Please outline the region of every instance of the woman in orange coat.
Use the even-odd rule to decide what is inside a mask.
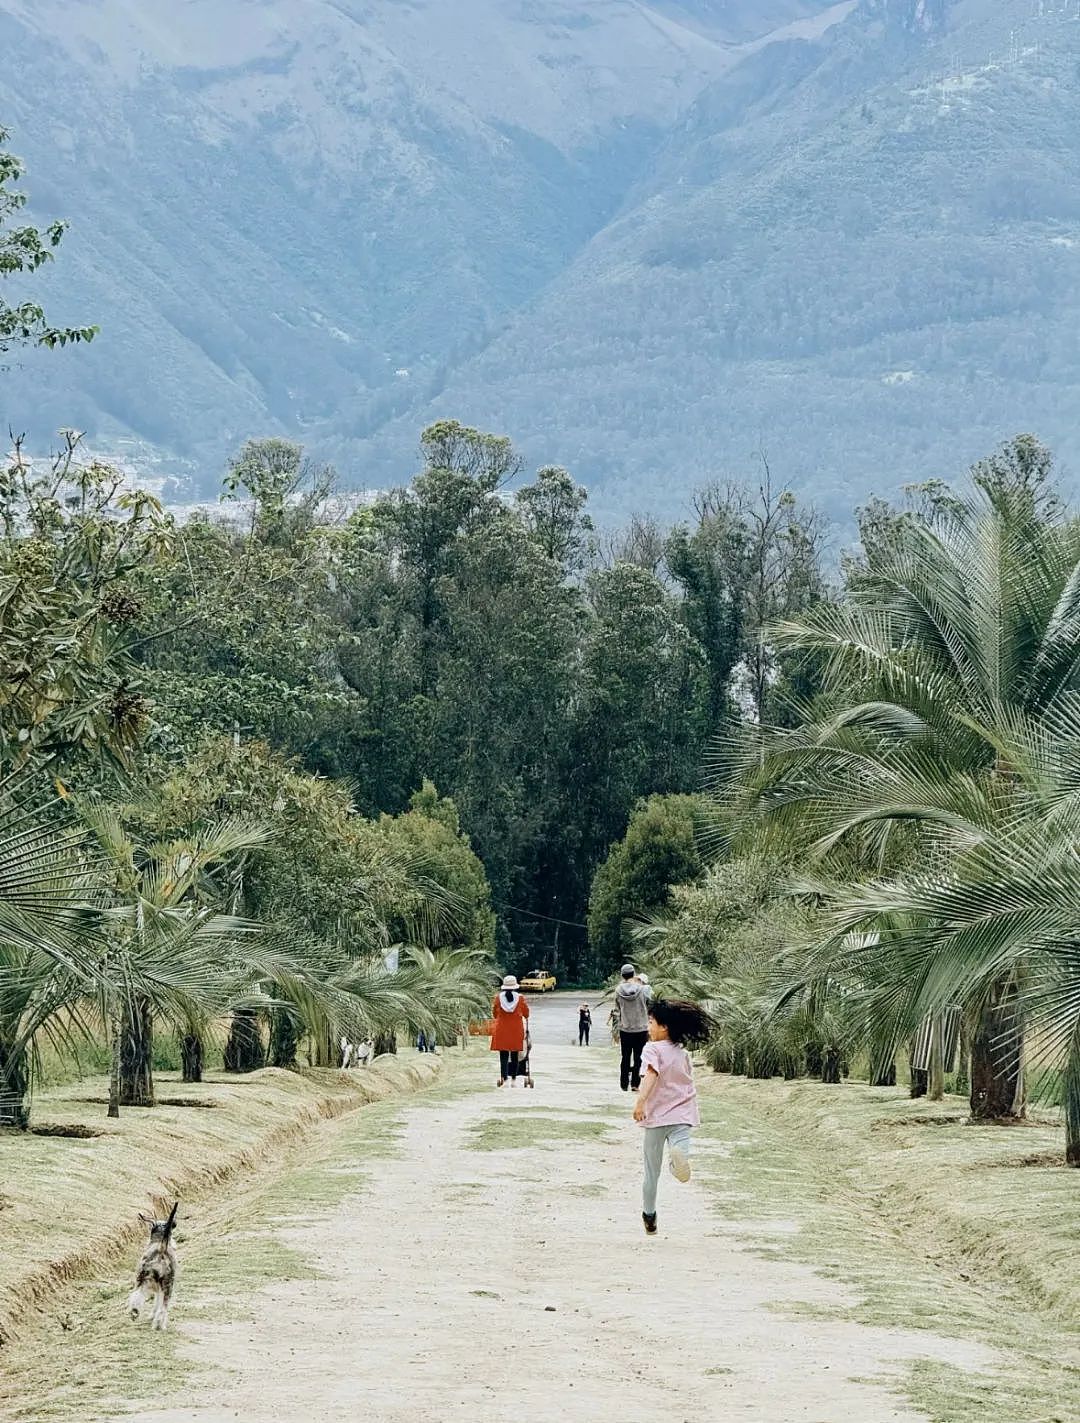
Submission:
[[[526,1021],[529,1016],[529,1006],[519,991],[518,980],[512,974],[504,978],[500,990],[493,1003],[494,1030],[491,1036],[490,1049],[500,1054],[500,1073],[497,1084],[500,1088],[508,1079],[513,1087],[517,1075],[519,1058],[525,1047]]]

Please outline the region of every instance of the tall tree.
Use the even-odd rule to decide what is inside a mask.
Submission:
[[[0,126],[0,280],[32,274],[53,258],[67,228],[67,222],[57,219],[41,229],[28,224],[12,226],[27,203],[27,196],[15,186],[25,173],[22,162],[6,148],[10,133]],[[50,324],[41,306],[29,300],[13,305],[0,296],[0,354],[25,344],[51,347],[91,341],[99,329],[95,326],[62,327]]]
[[[666,906],[671,888],[694,881],[702,872],[703,862],[695,834],[700,820],[705,816],[705,805],[699,798],[687,795],[653,795],[638,805],[631,816],[624,836],[613,847],[597,871],[591,885],[588,921],[590,946],[601,976],[613,971],[625,951],[628,919]]]
[[[772,643],[767,629],[778,619],[797,614],[820,600],[827,590],[823,573],[824,525],[814,508],[800,508],[792,492],[775,488],[765,455],[761,480],[753,492],[735,484],[712,484],[695,495],[696,525],[677,527],[668,539],[665,551],[667,566],[683,594],[683,614],[688,627],[705,650],[709,672],[709,721],[716,728],[734,714],[747,714],[760,725],[777,721],[791,701],[806,697],[813,689],[805,659],[785,658]]]
[[[459,807],[463,824],[486,866],[497,900],[532,908],[542,847],[554,830],[558,802],[557,767],[565,747],[572,667],[580,616],[579,596],[564,580],[562,570],[531,540],[517,519],[507,512],[460,539],[440,588],[441,612],[437,632],[437,692],[432,721],[432,767]]]
[[[0,702],[0,760],[8,762],[48,757],[58,771],[90,756],[125,761],[140,740],[147,723],[148,705],[138,685],[138,622],[142,608],[139,580],[168,557],[172,526],[157,500],[146,491],[125,489],[122,475],[115,468],[80,456],[78,435],[65,431],[64,447],[53,459],[37,462],[26,457],[19,440],[0,479],[0,664],[4,689]]]
[[[610,846],[622,834],[637,799],[655,792],[691,789],[696,782],[704,738],[708,730],[706,670],[703,651],[682,622],[677,605],[656,577],[637,565],[622,563],[593,573],[586,583],[590,616],[583,639],[577,684],[571,761],[564,771],[568,802],[576,807],[583,863],[589,877]]]
[[[555,466],[545,466],[539,470],[534,482],[515,491],[515,504],[529,533],[552,562],[570,573],[577,573],[583,567],[592,547],[593,522],[586,512],[587,491],[573,480],[566,469]]]

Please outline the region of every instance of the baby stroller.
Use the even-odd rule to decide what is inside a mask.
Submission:
[[[526,1088],[534,1088],[535,1084],[531,1072],[531,1053],[532,1041],[527,1022],[525,1028],[524,1048],[519,1057],[517,1071],[517,1075]]]

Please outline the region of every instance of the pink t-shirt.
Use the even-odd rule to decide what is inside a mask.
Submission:
[[[696,1089],[694,1085],[692,1062],[684,1047],[667,1040],[647,1042],[642,1055],[642,1077],[644,1081],[649,1068],[655,1071],[658,1077],[645,1103],[644,1126],[650,1127],[686,1124],[696,1126],[700,1121]]]

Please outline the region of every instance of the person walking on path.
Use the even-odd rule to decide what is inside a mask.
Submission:
[[[643,1053],[644,1077],[633,1112],[634,1120],[644,1125],[644,1166],[642,1219],[647,1235],[657,1232],[657,1191],[666,1143],[668,1148],[670,1170],[675,1179],[685,1183],[691,1178],[690,1145],[692,1127],[699,1125],[700,1117],[692,1063],[686,1047],[706,1041],[711,1026],[706,1012],[693,1002],[656,1000],[648,1010],[648,1044]]]
[[[490,1050],[499,1052],[500,1070],[497,1086],[501,1087],[508,1080],[513,1088],[518,1072],[519,1058],[525,1048],[526,1036],[526,1021],[529,1016],[529,1005],[519,991],[518,980],[511,974],[504,978],[499,992],[494,999],[493,1008],[494,1029],[490,1041]]]
[[[636,978],[634,966],[628,963],[622,966],[621,981],[615,993],[615,1007],[621,1052],[620,1071],[620,1086],[623,1091],[639,1089],[642,1055],[648,1036],[649,1021],[646,990]]]
[[[588,1004],[582,1004],[579,1010],[579,1028],[578,1045],[589,1046],[589,1039],[591,1024],[591,1011]]]

